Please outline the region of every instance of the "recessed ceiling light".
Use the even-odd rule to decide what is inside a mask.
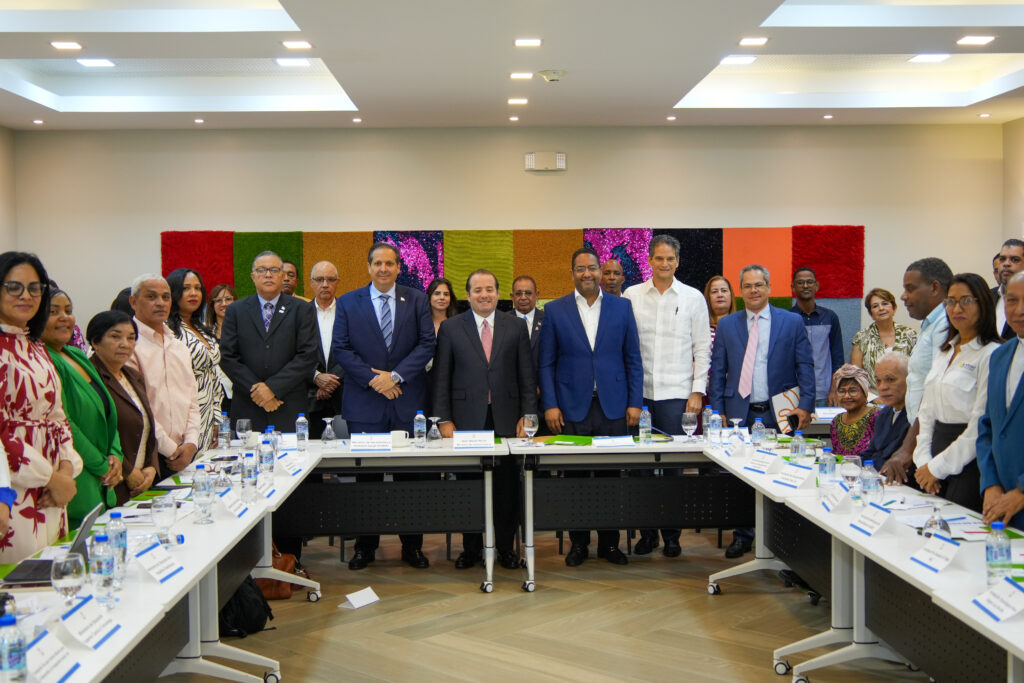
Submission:
[[[919,54],[908,60],[910,63],[939,63],[948,59],[950,55],[946,53],[927,53],[923,54]]]
[[[720,65],[748,65],[756,61],[757,57],[750,55],[729,55],[720,61]]]
[[[994,40],[996,36],[977,36],[967,35],[957,41],[957,45],[979,46],[983,46],[988,44]]]
[[[294,50],[307,50],[312,48],[312,46],[308,41],[302,40],[290,40],[286,41],[282,41],[282,45],[287,49]]]
[[[746,37],[739,40],[739,45],[745,47],[760,47],[765,45],[768,41],[768,37]]]
[[[827,120],[831,120],[835,117],[834,116],[830,114],[825,114],[827,115],[823,115],[823,119]]]
[[[41,125],[44,124],[44,120],[40,119],[35,119],[34,121],[33,119],[33,124],[37,125]]]
[[[85,67],[114,67],[115,65],[111,60],[103,58],[81,58],[76,60],[81,65]]]
[[[357,117],[358,118],[353,118],[352,121],[353,123],[357,123],[357,124],[362,122],[362,119]]]
[[[980,118],[989,118],[991,115],[988,113],[981,113],[977,115]]]
[[[54,48],[58,50],[78,50],[82,49],[81,44],[73,41],[53,41],[49,44]]]
[[[524,105],[528,104],[528,98],[509,98],[506,102],[510,105]]]
[[[510,78],[516,80],[525,80],[532,79],[534,73],[530,72],[513,72],[510,74]]]
[[[667,116],[666,119],[668,121],[673,121],[677,120],[677,117],[675,116]]]
[[[540,47],[542,43],[542,40],[538,38],[521,38],[515,40],[515,47]]]
[[[200,118],[196,118],[195,120],[194,118],[194,123],[198,124],[202,124],[205,122],[204,119]]]
[[[519,117],[517,116],[509,116],[509,121],[511,122],[515,122],[519,121]]]
[[[274,61],[281,67],[310,67],[310,61],[306,58],[278,58]]]

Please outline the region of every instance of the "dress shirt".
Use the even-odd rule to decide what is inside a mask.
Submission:
[[[326,364],[330,357],[335,317],[336,309],[336,299],[332,299],[330,305],[325,309],[321,308],[318,301],[314,301],[314,305],[317,316],[322,352]],[[319,374],[319,371],[315,370],[314,377]]]
[[[262,317],[265,304],[270,303],[272,307],[272,310],[275,314],[276,312],[277,305],[280,299],[280,293],[272,299],[266,299],[261,296],[257,293],[257,297],[260,303],[260,312]]]
[[[629,287],[622,295],[631,301],[638,330],[644,374],[643,397],[652,400],[688,399],[693,392],[706,393],[711,351],[711,339],[706,300],[699,291],[674,279],[672,285],[662,294],[651,280]]]
[[[1001,335],[1006,324],[1005,297],[1002,286],[998,288],[998,297],[995,302],[996,326],[997,332]]]
[[[976,456],[975,443],[978,432],[978,420],[985,411],[990,356],[999,345],[994,342],[983,345],[978,337],[963,345],[957,357],[953,359],[958,336],[951,341],[949,350],[939,352],[925,381],[924,393],[918,415],[920,429],[913,458],[918,468],[928,464],[931,474],[940,479],[960,473]],[[951,424],[968,424],[963,433],[941,453],[935,455],[930,448],[936,421]]]
[[[911,426],[917,418],[924,391],[925,380],[944,341],[948,330],[948,321],[944,306],[941,302],[922,322],[921,332],[910,358],[906,398],[907,419]]]
[[[382,292],[375,287],[372,283],[369,287],[371,300],[376,317],[379,325],[381,321],[380,299],[383,294],[389,295],[388,304],[391,312],[392,326],[396,318],[396,285],[394,285],[386,292]]]
[[[752,386],[749,400],[756,403],[768,401],[771,397],[768,385],[767,372],[767,360],[770,341],[771,319],[770,306],[766,305],[758,314],[759,335],[752,380]],[[748,330],[748,338],[753,325],[755,313],[746,309],[746,318]]]
[[[813,357],[815,373],[816,399],[821,400],[826,399],[830,391],[833,374],[844,362],[841,327],[838,317],[833,310],[816,305],[809,315],[798,305],[794,305],[789,311],[800,315],[807,331]]]
[[[494,333],[495,313],[493,310],[486,318],[480,316],[474,310],[473,314],[476,326],[478,332],[478,336],[482,335],[483,323],[486,320],[491,330],[492,340],[493,345]]]
[[[169,457],[181,444],[188,443],[198,446],[200,442],[199,430],[201,421],[198,399],[198,389],[192,367],[190,352],[184,342],[175,338],[169,327],[163,326],[163,333],[159,334],[136,318],[138,337],[133,356],[128,360],[127,365],[139,371],[145,379],[147,393],[152,409],[159,453]]]
[[[592,306],[588,304],[586,298],[581,295],[578,291],[574,291],[575,299],[577,306],[591,349],[595,347],[603,296],[603,291],[599,289],[597,298]]]
[[[1016,339],[1017,347],[1014,352],[1007,379],[1006,401],[1007,409],[1009,408],[1024,372],[1024,350],[1021,349],[1024,344],[1024,339],[1017,337]]]
[[[535,318],[536,308],[533,308],[529,313],[523,314],[517,310],[516,312],[516,316],[525,320],[527,325],[528,337],[532,338],[532,330],[534,318]]]

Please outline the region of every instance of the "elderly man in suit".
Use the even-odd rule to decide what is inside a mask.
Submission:
[[[875,419],[874,433],[867,448],[861,455],[863,461],[872,460],[876,469],[880,469],[902,443],[910,427],[906,413],[906,401],[907,379],[909,372],[909,357],[900,351],[891,351],[882,355],[875,364],[874,369],[879,400],[884,406]]]
[[[628,428],[638,424],[643,388],[643,369],[636,323],[629,300],[603,293],[600,287],[601,268],[597,253],[588,246],[574,252],[571,263],[575,289],[573,293],[548,303],[540,341],[539,376],[545,422],[554,434],[563,433],[590,436],[610,436],[626,434]],[[628,560],[618,547],[619,530],[598,530],[598,556],[616,564],[626,564]],[[589,555],[590,530],[572,530],[570,534],[572,545],[565,559],[567,566],[579,566]]]
[[[815,380],[812,350],[800,316],[768,304],[771,288],[769,272],[764,266],[754,264],[744,267],[740,274],[740,288],[746,309],[722,318],[718,324],[712,358],[709,391],[709,402],[724,413],[722,419],[741,418],[743,426],[752,426],[757,418],[761,418],[766,427],[778,427],[772,404],[772,397],[792,388],[799,388],[799,405],[793,409],[797,429],[802,429],[809,423],[815,402]],[[733,543],[726,549],[726,558],[740,557],[751,549],[754,529],[735,529]]]
[[[317,336],[315,315],[308,305],[282,292],[282,260],[275,252],[264,251],[253,260],[251,275],[257,292],[227,307],[223,324],[220,343],[222,355],[221,368],[233,383],[234,391],[231,407],[231,419],[250,418],[254,430],[261,431],[272,423],[283,431],[291,431],[299,413],[307,409],[307,384],[316,361]]]
[[[315,264],[311,270],[310,280],[315,297],[311,305],[316,316],[319,335],[319,341],[317,359],[309,389],[310,404],[309,408],[310,438],[319,439],[325,427],[324,420],[341,414],[341,387],[344,376],[344,370],[333,354],[332,347],[333,332],[336,313],[336,293],[339,279],[337,268],[330,261],[322,261]]]
[[[539,292],[536,282],[531,275],[519,275],[513,282],[512,300],[516,317],[525,320],[535,369],[537,365],[539,351],[540,331],[545,314],[543,310],[537,308],[537,303]]]
[[[983,514],[985,523],[1000,520],[1024,530],[1024,460],[1020,453],[1020,445],[1024,439],[1024,363],[1024,273],[1017,273],[1010,278],[1004,293],[1007,321],[1016,335],[991,354],[986,409],[979,421],[979,431],[976,443],[978,465],[981,473],[981,492],[983,496]]]
[[[334,327],[332,351],[346,374],[342,389],[342,413],[347,419],[350,432],[383,432],[399,429],[412,432],[414,414],[426,404],[426,365],[434,354],[435,336],[427,299],[424,292],[396,284],[402,263],[398,251],[392,244],[379,242],[372,245],[368,253],[368,270],[372,284],[348,292],[338,300]],[[403,561],[416,568],[427,568],[430,560],[421,552],[422,534],[401,534]],[[359,536],[349,568],[353,570],[363,569],[374,560],[380,536]]]
[[[456,429],[491,430],[501,437],[525,436],[522,426],[522,415],[536,414],[537,404],[536,380],[526,325],[515,316],[495,310],[500,299],[497,277],[488,270],[476,270],[467,278],[466,291],[471,309],[442,322],[437,335],[437,349],[434,361],[434,412],[439,417],[442,436],[449,439]],[[519,568],[519,558],[513,548],[518,506],[518,469],[515,457],[500,458],[493,473],[495,542],[499,564],[508,569]],[[465,533],[463,537],[463,551],[454,563],[457,570],[472,567],[482,559],[483,541],[481,533]]]
[[[997,330],[1004,340],[1014,339],[1016,335],[1009,323],[1006,302],[1006,290],[1010,279],[1018,273],[1024,271],[1024,241],[1012,238],[1004,242],[994,260],[993,266],[997,277],[998,286],[990,290],[995,303]]]

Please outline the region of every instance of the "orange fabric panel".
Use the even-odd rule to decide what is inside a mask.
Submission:
[[[571,271],[571,257],[574,251],[584,245],[583,229],[535,230],[518,229],[513,231],[513,268],[515,276],[530,275],[536,280],[540,296],[546,299],[558,298],[572,292],[573,282]],[[503,296],[509,297],[508,292],[502,292]]]
[[[370,281],[366,259],[368,251],[373,242],[373,231],[361,231],[359,232],[303,232],[303,269],[301,286],[297,291],[311,298],[312,288],[309,277],[312,267],[319,261],[331,261],[339,270],[338,296],[358,287],[366,286]]]
[[[739,293],[739,273],[744,266],[758,264],[767,268],[771,276],[772,296],[789,296],[791,292],[790,286],[792,262],[792,230],[789,226],[782,228],[723,228],[723,265],[724,275],[735,285],[737,297]]]

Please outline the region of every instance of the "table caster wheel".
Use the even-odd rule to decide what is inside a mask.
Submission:
[[[916,672],[920,671],[920,667],[912,663],[907,663],[906,665],[908,670],[912,672]]]
[[[818,593],[814,591],[810,591],[808,594],[809,601],[812,606],[817,606],[822,596]]]
[[[268,672],[264,674],[263,679],[265,683],[280,683],[281,678],[280,676],[280,672]]]
[[[307,591],[307,600],[310,602],[317,602],[321,599],[321,595],[320,591],[312,591]]]
[[[794,683],[810,683],[810,682],[808,678],[803,676],[798,676],[800,677],[794,677],[793,682]]]
[[[721,590],[718,584],[714,583],[709,583],[707,587],[707,592],[711,595],[717,595],[721,593]]]
[[[777,675],[784,675],[790,672],[792,667],[787,661],[776,661],[774,664],[774,670]]]
[[[488,593],[492,593],[494,589],[493,582],[483,581],[480,587],[481,591]]]
[[[522,589],[526,592],[531,593],[535,591],[536,586],[534,581],[529,581],[524,581],[522,585]]]

